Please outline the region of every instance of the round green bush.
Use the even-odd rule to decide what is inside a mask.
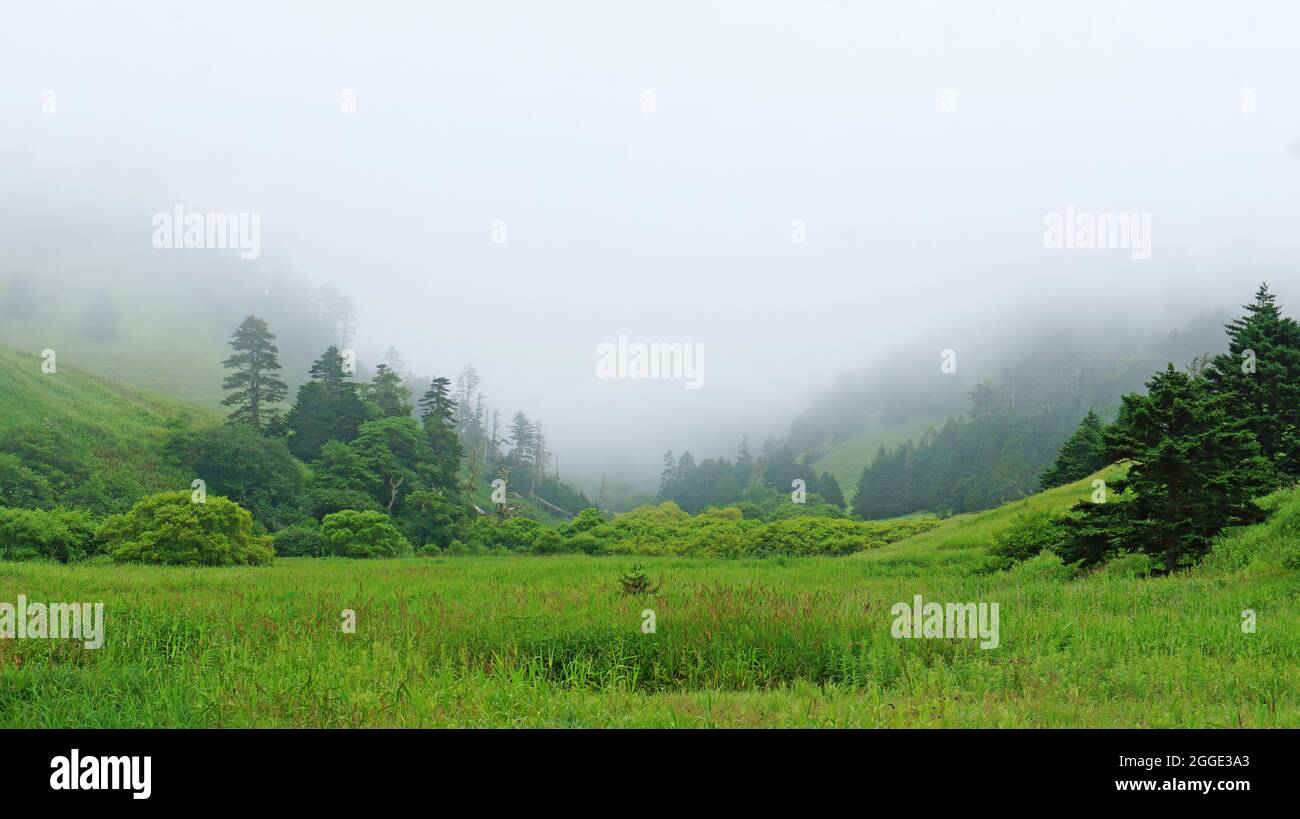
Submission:
[[[270,537],[254,537],[252,516],[248,511],[226,498],[209,495],[204,502],[193,502],[189,490],[150,495],[137,502],[127,513],[109,516],[97,529],[96,537],[103,545],[101,550],[119,562],[139,562],[172,565],[254,565],[271,563],[274,553]]]
[[[320,532],[320,526],[316,521],[312,520],[294,524],[278,531],[273,535],[273,545],[277,556],[310,557],[317,557],[329,554],[330,549]]]
[[[326,516],[321,523],[320,534],[332,553],[337,555],[356,558],[391,557],[412,551],[412,546],[396,527],[391,524],[388,515],[374,511],[343,510]]]
[[[95,551],[94,536],[96,525],[89,513],[62,509],[47,510],[0,508],[0,559],[17,560],[43,558],[67,562],[83,559]]]
[[[1067,517],[1059,512],[1044,510],[1033,510],[1019,513],[1012,518],[1009,525],[995,536],[990,552],[1013,563],[1028,560],[1040,554],[1044,549],[1057,554],[1072,535],[1066,525]]]

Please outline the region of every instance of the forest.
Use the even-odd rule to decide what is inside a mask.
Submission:
[[[1226,327],[1226,350],[1192,356],[1181,368],[1170,360],[1114,406],[1083,403],[1112,393],[1125,374],[1104,379],[1094,371],[1028,360],[1008,382],[979,382],[969,394],[969,409],[921,437],[877,452],[848,497],[832,473],[817,470],[816,446],[795,454],[787,440],[769,437],[755,456],[743,435],[733,459],[664,455],[657,505],[614,515],[562,480],[543,425],[516,411],[508,420],[488,405],[472,364],[455,377],[414,378],[394,348],[361,379],[353,351],[331,344],[314,360],[291,401],[275,336],[266,320],[250,315],[233,330],[223,365],[224,419],[199,422],[182,411],[169,414],[158,433],[156,456],[168,475],[190,476],[152,494],[117,470],[99,470],[91,445],[70,425],[18,425],[0,443],[0,556],[74,561],[101,555],[116,561],[206,565],[269,563],[274,557],[580,553],[741,556],[846,554],[915,534],[952,515],[991,508],[1039,490],[1071,484],[1116,463],[1126,472],[1068,511],[1019,522],[993,552],[1011,562],[1032,558],[1047,546],[1067,563],[1090,567],[1129,554],[1144,555],[1160,573],[1196,565],[1226,528],[1260,522],[1266,515],[1253,500],[1295,482],[1300,470],[1300,331],[1265,284]],[[15,278],[3,303],[10,314],[24,309],[24,282]],[[333,319],[340,342],[351,336],[350,312],[345,308]],[[1174,333],[1163,348],[1188,350],[1186,337]]]

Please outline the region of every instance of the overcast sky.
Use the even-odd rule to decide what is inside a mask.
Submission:
[[[596,472],[617,457],[653,465],[664,448],[727,455],[741,432],[784,434],[791,416],[839,371],[860,368],[893,346],[921,345],[938,351],[1023,317],[1143,311],[1158,324],[1244,300],[1263,277],[1294,307],[1300,299],[1300,14],[1294,4],[1089,2],[1084,4],[792,2],[362,2],[42,3],[8,3],[0,29],[0,192],[11,204],[59,196],[112,213],[140,211],[141,246],[148,247],[150,214],[172,208],[262,213],[262,257],[353,291],[360,313],[359,351],[373,354],[395,344],[415,371],[451,375],[472,359],[494,404],[542,418],[562,462]],[[704,385],[595,378],[595,347],[618,339],[704,344]],[[1150,259],[1134,259],[1126,249],[1045,249],[1044,217],[1069,205],[1086,212],[1151,214]],[[56,93],[57,115],[41,112],[47,90]]]

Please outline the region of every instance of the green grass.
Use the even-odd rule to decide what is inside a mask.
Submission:
[[[95,472],[128,474],[142,486],[159,489],[188,487],[190,478],[179,474],[160,455],[170,422],[185,423],[216,420],[221,415],[183,402],[155,396],[87,373],[59,354],[55,373],[42,373],[40,355],[0,347],[0,432],[31,425],[53,426],[66,433],[88,453]]]
[[[87,338],[77,329],[76,322],[56,316],[28,319],[7,318],[0,322],[0,344],[22,349],[39,361],[38,351],[52,348],[57,352],[60,371],[66,366],[156,393],[178,396],[212,409],[219,409],[222,396],[221,383],[224,372],[220,363],[229,352],[223,336],[213,327],[196,328],[192,317],[169,316],[166,308],[123,316],[118,337],[109,340]],[[226,337],[235,328],[224,329]]]
[[[869,418],[864,431],[837,443],[828,445],[824,455],[813,464],[816,473],[830,472],[835,478],[845,495],[851,498],[855,491],[864,468],[874,461],[882,444],[891,453],[898,445],[909,439],[917,442],[930,426],[941,429],[950,416],[959,414],[959,409],[955,409],[951,414],[934,413],[924,414],[894,423],[883,422],[877,414]]]
[[[0,725],[19,726],[1300,726],[1300,577],[1277,560],[1300,531],[1300,492],[1281,493],[1270,501],[1279,512],[1266,524],[1232,533],[1205,568],[1169,577],[1131,580],[1092,573],[1067,582],[1026,571],[990,572],[984,559],[990,536],[1025,504],[1064,507],[1090,491],[1082,481],[997,510],[951,518],[937,529],[849,557],[751,560],[558,557],[414,558],[384,561],[282,559],[269,568],[191,569],[108,565],[0,564],[0,600],[104,601],[107,639],[97,652],[70,641],[0,640]],[[1002,645],[983,651],[971,640],[901,640],[892,638],[890,607],[917,594],[932,602],[999,602]],[[623,595],[617,577],[637,561],[646,566],[661,590],[639,598]],[[343,609],[356,610],[357,632],[340,633]],[[642,610],[656,611],[657,633],[641,633]],[[1257,632],[1242,633],[1242,610],[1256,611]]]

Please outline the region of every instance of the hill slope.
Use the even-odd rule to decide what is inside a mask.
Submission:
[[[22,429],[46,430],[70,441],[78,452],[83,453],[93,474],[127,481],[148,492],[189,487],[190,476],[180,475],[161,455],[161,447],[170,429],[220,417],[217,413],[186,403],[149,394],[81,371],[60,357],[54,373],[43,373],[41,356],[9,348],[0,348],[0,435],[11,438]]]

